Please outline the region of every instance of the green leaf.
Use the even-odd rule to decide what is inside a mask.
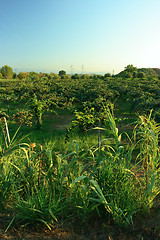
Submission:
[[[80,176],[73,181],[70,185],[71,188],[73,188],[73,187],[77,182],[81,181],[81,180],[86,178],[86,176],[82,175]]]

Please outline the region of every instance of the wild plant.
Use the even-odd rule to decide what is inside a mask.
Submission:
[[[159,184],[160,176],[160,152],[159,143],[158,145],[159,140],[160,126],[151,118],[152,112],[151,110],[149,116],[139,116],[139,120],[134,130],[134,139],[137,140],[137,146],[139,149],[139,153],[137,156],[138,164],[142,167],[142,171],[144,175],[143,182],[144,191],[145,191],[143,199],[148,209],[150,209],[153,204],[156,197],[160,192]]]
[[[113,218],[115,222],[120,223],[130,224],[133,220],[133,216],[139,211],[145,208],[146,204],[151,206],[150,203],[152,202],[159,192],[159,188],[155,187],[156,176],[155,172],[152,176],[148,181],[146,190],[143,189],[143,178],[139,179],[136,175],[131,164],[131,156],[134,146],[129,137],[130,144],[130,148],[127,154],[125,153],[123,145],[121,141],[121,133],[119,136],[115,121],[109,109],[107,109],[107,114],[109,125],[115,140],[115,145],[109,146],[107,150],[98,161],[99,163],[97,167],[97,178],[90,180],[91,184],[91,187],[96,195],[90,200],[97,202],[97,206],[102,205],[105,207],[107,213]],[[146,146],[144,141],[143,143],[147,150],[143,153],[146,158],[148,147],[148,141]],[[148,165],[148,172],[150,166],[153,166],[154,162],[152,165]],[[145,130],[148,131],[148,125]],[[154,144],[154,148],[158,146]],[[155,139],[158,138],[154,135]],[[151,198],[151,192],[152,194],[152,201]]]
[[[4,210],[6,207],[7,203],[12,197],[12,187],[11,178],[13,173],[12,170],[11,163],[15,160],[13,160],[15,156],[14,153],[17,149],[19,151],[20,146],[23,147],[27,145],[27,144],[22,142],[23,138],[22,138],[18,140],[17,139],[16,137],[19,130],[19,127],[16,132],[9,142],[8,142],[6,138],[6,134],[4,134],[4,137],[2,141],[0,152],[0,210]],[[4,125],[3,122],[1,122],[2,131],[3,133],[3,129]],[[9,136],[9,130],[7,130],[8,134]]]
[[[147,173],[149,170],[153,170],[153,171],[157,170],[157,166],[158,168],[160,158],[159,153],[159,148],[158,143],[159,139],[160,127],[151,117],[152,113],[152,110],[149,115],[149,117],[145,116],[139,116],[139,120],[136,126],[135,125],[134,133],[135,141],[137,138],[137,145],[138,143],[140,153],[139,154],[137,157],[138,160],[142,162],[143,167]]]
[[[108,138],[102,139],[99,148],[97,142],[91,147],[88,142],[85,147],[79,140],[66,144],[67,148],[62,153],[55,148],[55,141],[45,144],[45,148],[40,144],[24,142],[24,138],[18,139],[14,135],[10,145],[3,146],[3,151],[1,151],[0,168],[0,185],[1,211],[7,208],[12,212],[13,218],[11,223],[15,220],[24,225],[40,223],[46,224],[50,229],[54,222],[69,219],[77,219],[85,221],[93,214],[97,214],[105,219],[109,217],[119,224],[132,224],[135,215],[152,206],[156,197],[160,191],[158,182],[160,173],[159,166],[159,151],[158,140],[159,128],[149,115],[149,119],[141,117],[142,123],[136,126],[134,133],[135,143],[128,137],[129,143],[127,149],[124,144],[122,136],[119,132],[114,118],[109,108],[106,111],[107,123],[106,127],[110,127],[111,133]],[[138,161],[135,165],[131,162],[132,158],[136,157],[133,151],[135,147],[139,147],[140,152],[137,156]],[[141,170],[143,174],[139,176],[135,169]]]

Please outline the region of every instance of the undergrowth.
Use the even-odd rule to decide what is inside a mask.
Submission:
[[[94,216],[106,219],[112,219],[116,224],[123,225],[130,225],[134,224],[134,218],[138,215],[149,211],[154,204],[154,200],[160,193],[159,181],[160,173],[158,137],[160,128],[151,117],[140,116],[137,124],[133,132],[133,136],[131,139],[126,133],[120,134],[110,111],[106,109],[107,121],[107,126],[110,125],[110,138],[102,139],[99,145],[96,141],[92,146],[84,147],[85,142],[77,140],[74,140],[65,146],[64,139],[57,149],[56,142],[51,141],[42,145],[34,143],[26,143],[25,138],[19,139],[14,138],[9,145],[4,142],[1,147],[0,170],[0,211],[4,213],[10,213],[12,220],[7,229],[15,222],[24,226],[30,224],[41,223],[46,224],[50,230],[54,222],[65,221],[69,221],[75,219],[84,222]],[[124,134],[128,139],[128,144],[124,145],[122,139]],[[135,148],[140,150],[135,157],[133,153]],[[61,152],[61,147],[63,148],[67,146],[65,151]],[[1,124],[3,125],[2,119]]]

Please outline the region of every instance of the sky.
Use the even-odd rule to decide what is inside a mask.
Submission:
[[[11,66],[13,70],[17,72],[24,71],[51,72],[57,73],[63,69],[69,74],[80,73],[117,73],[123,70],[125,66],[132,64],[136,67],[151,67],[160,68],[160,33],[159,29],[160,25],[160,0],[0,0],[0,67],[7,65]]]

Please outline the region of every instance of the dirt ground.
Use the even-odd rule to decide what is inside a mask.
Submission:
[[[143,218],[137,221],[133,228],[133,226],[125,228],[126,227],[119,227],[110,222],[105,222],[101,220],[94,220],[93,222],[81,224],[82,223],[69,223],[68,226],[64,224],[63,227],[57,224],[53,226],[52,230],[50,230],[45,226],[39,226],[37,225],[33,227],[27,226],[29,227],[16,226],[12,225],[6,233],[5,231],[10,221],[9,217],[2,215],[0,217],[0,240],[5,239],[12,240],[10,239],[17,240],[41,240],[45,239],[52,240],[160,240],[160,206],[155,209],[147,216],[143,216]]]
[[[46,119],[50,119],[50,123],[48,123],[50,127],[48,128],[52,129],[61,130],[65,130],[66,128],[72,120],[73,119],[73,115],[71,114],[60,115],[46,114],[45,117]]]

